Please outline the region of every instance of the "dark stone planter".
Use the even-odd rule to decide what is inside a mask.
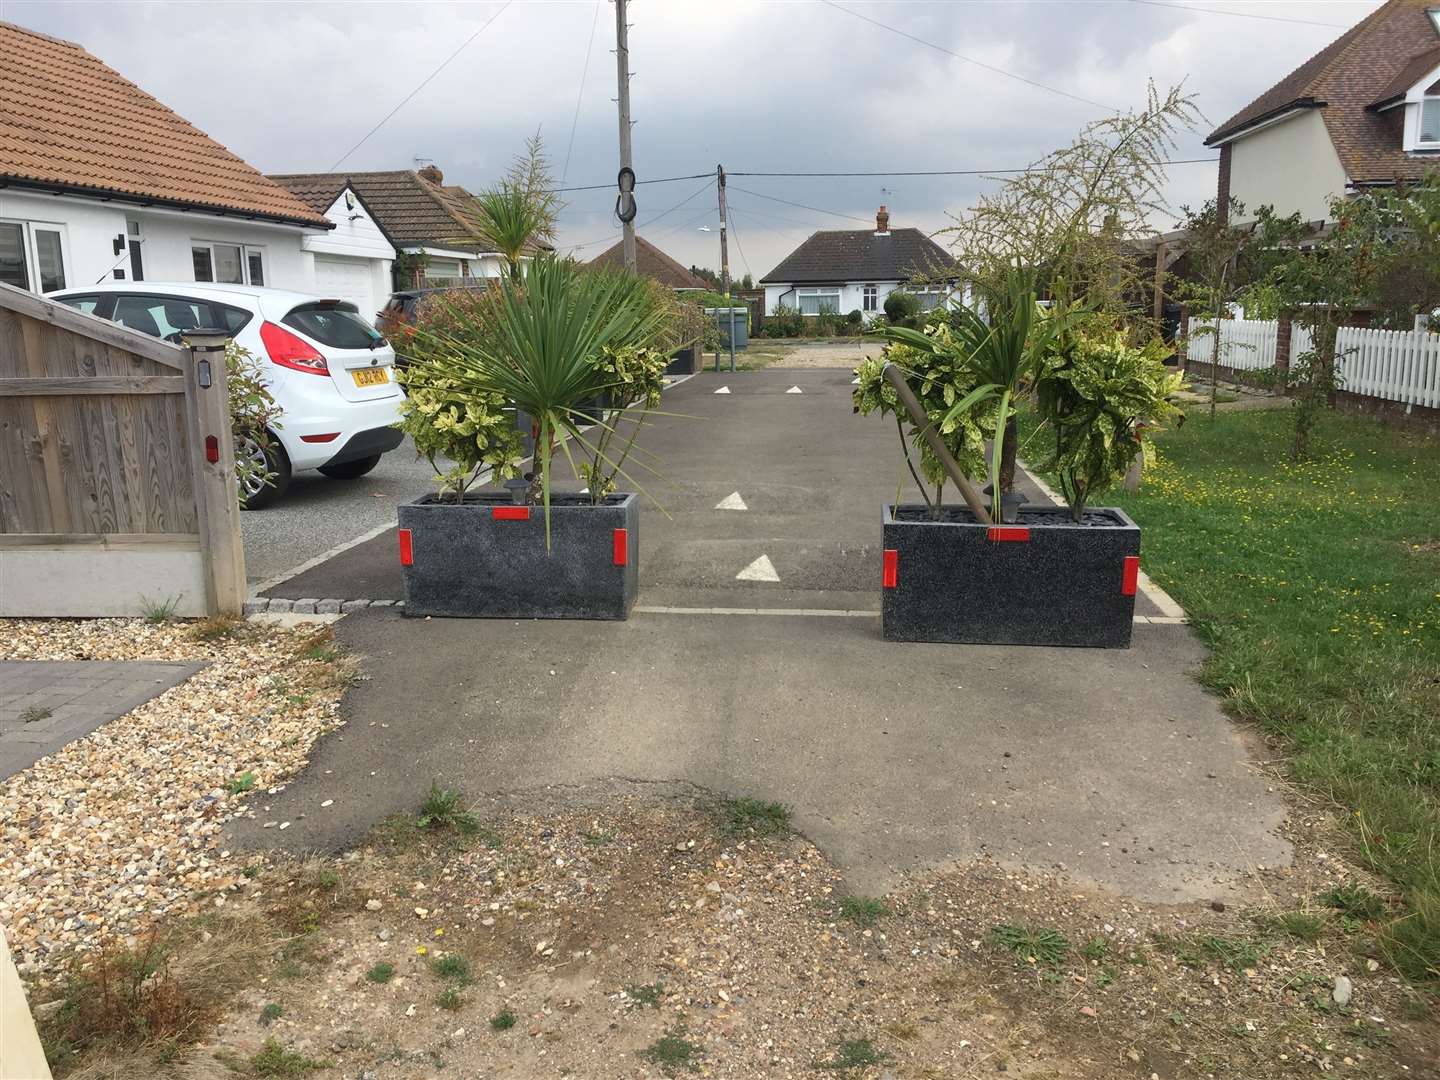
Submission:
[[[673,355],[665,370],[664,375],[683,375],[696,373],[698,361],[698,349],[693,346],[678,351]]]
[[[586,496],[554,493],[551,511],[551,550],[546,548],[544,507],[515,506],[503,493],[468,494],[463,504],[437,502],[432,494],[399,507],[400,553],[406,596],[405,615],[504,618],[626,619],[638,589],[638,501],[634,493],[618,493],[594,507]]]
[[[929,521],[924,505],[901,504],[897,515],[889,504],[883,508],[883,573],[882,634],[887,640],[1128,648],[1132,631],[1140,539],[1140,528],[1118,508],[1087,508],[1082,525],[1073,522],[1067,509],[1034,505],[1023,506],[1016,524],[996,527],[979,524],[966,507],[945,508],[943,521]]]

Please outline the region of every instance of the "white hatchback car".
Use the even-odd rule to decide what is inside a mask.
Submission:
[[[332,478],[353,479],[372,471],[384,453],[399,446],[404,436],[393,424],[399,420],[403,394],[394,377],[395,352],[352,303],[283,290],[239,285],[118,281],[50,293],[46,297],[168,341],[178,342],[186,331],[204,327],[222,328],[266,366],[266,382],[282,413],[266,451],[260,441],[237,434],[237,453],[264,460],[267,470],[275,475],[271,485],[256,484],[242,493],[246,509],[257,509],[276,501],[288,487],[293,471],[315,469]]]

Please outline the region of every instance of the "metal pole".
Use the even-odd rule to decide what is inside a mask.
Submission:
[[[735,372],[734,322],[734,313],[730,293],[730,276],[728,264],[728,248],[726,214],[726,176],[722,165],[717,164],[717,188],[720,226],[721,274],[722,292],[726,301],[730,330],[729,340],[730,362],[730,371]],[[719,358],[717,353],[717,370]]]
[[[934,425],[928,418],[906,381],[900,368],[892,362],[887,362],[882,369],[882,375],[895,390],[898,398],[970,508],[982,524],[994,524],[980,494],[965,475],[945,445]]]
[[[632,124],[630,114],[628,32],[626,17],[626,0],[614,0],[616,17],[616,49],[618,92],[620,165],[622,169],[633,169],[632,134]],[[636,249],[634,219],[622,223],[622,237],[623,261],[625,269],[633,274],[636,269]]]

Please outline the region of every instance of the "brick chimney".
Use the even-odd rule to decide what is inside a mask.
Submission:
[[[889,216],[888,211],[885,205],[881,205],[878,210],[876,217],[876,234],[887,234],[889,231]]]
[[[443,185],[443,174],[441,170],[432,163],[425,166],[418,171],[418,175],[425,180],[438,186]]]

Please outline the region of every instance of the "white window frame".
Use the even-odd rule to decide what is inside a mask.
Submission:
[[[930,287],[918,287],[910,290],[919,302],[921,311],[930,311],[943,306],[947,303],[949,291],[946,287],[932,286]],[[933,298],[934,302],[927,305],[926,300]]]
[[[33,234],[38,230],[58,233],[60,242],[61,268],[62,281],[52,292],[70,286],[73,266],[68,240],[68,232],[64,223],[11,218],[0,218],[0,224],[20,226],[22,252],[29,291],[42,294],[41,287],[38,248]]]
[[[818,317],[820,313],[818,309],[822,306],[830,306],[838,314],[840,310],[840,303],[842,291],[839,287],[814,287],[795,290],[796,303],[797,309],[803,315],[810,317]],[[804,301],[807,297],[816,299],[816,312],[804,312]],[[833,303],[826,303],[833,297]]]
[[[865,284],[862,288],[862,310],[865,312],[874,312],[878,310],[878,285],[874,284]]]
[[[226,240],[208,240],[191,238],[190,244],[192,259],[192,278],[194,274],[193,259],[195,250],[203,248],[208,252],[210,271],[210,281],[205,284],[236,284],[232,282],[219,282],[216,278],[216,261],[214,248],[218,245],[239,249],[242,280],[238,284],[253,285],[260,287],[268,286],[270,281],[270,269],[265,246]],[[250,258],[252,254],[260,255],[261,263],[261,271],[264,281],[258,284],[252,281]]]
[[[1425,111],[1427,107],[1433,107],[1436,111],[1440,111],[1440,95],[1426,95],[1420,99],[1418,114],[1416,120],[1415,145],[1417,149],[1440,149],[1440,124],[1437,124],[1437,137],[1429,140],[1424,138],[1425,121]]]

